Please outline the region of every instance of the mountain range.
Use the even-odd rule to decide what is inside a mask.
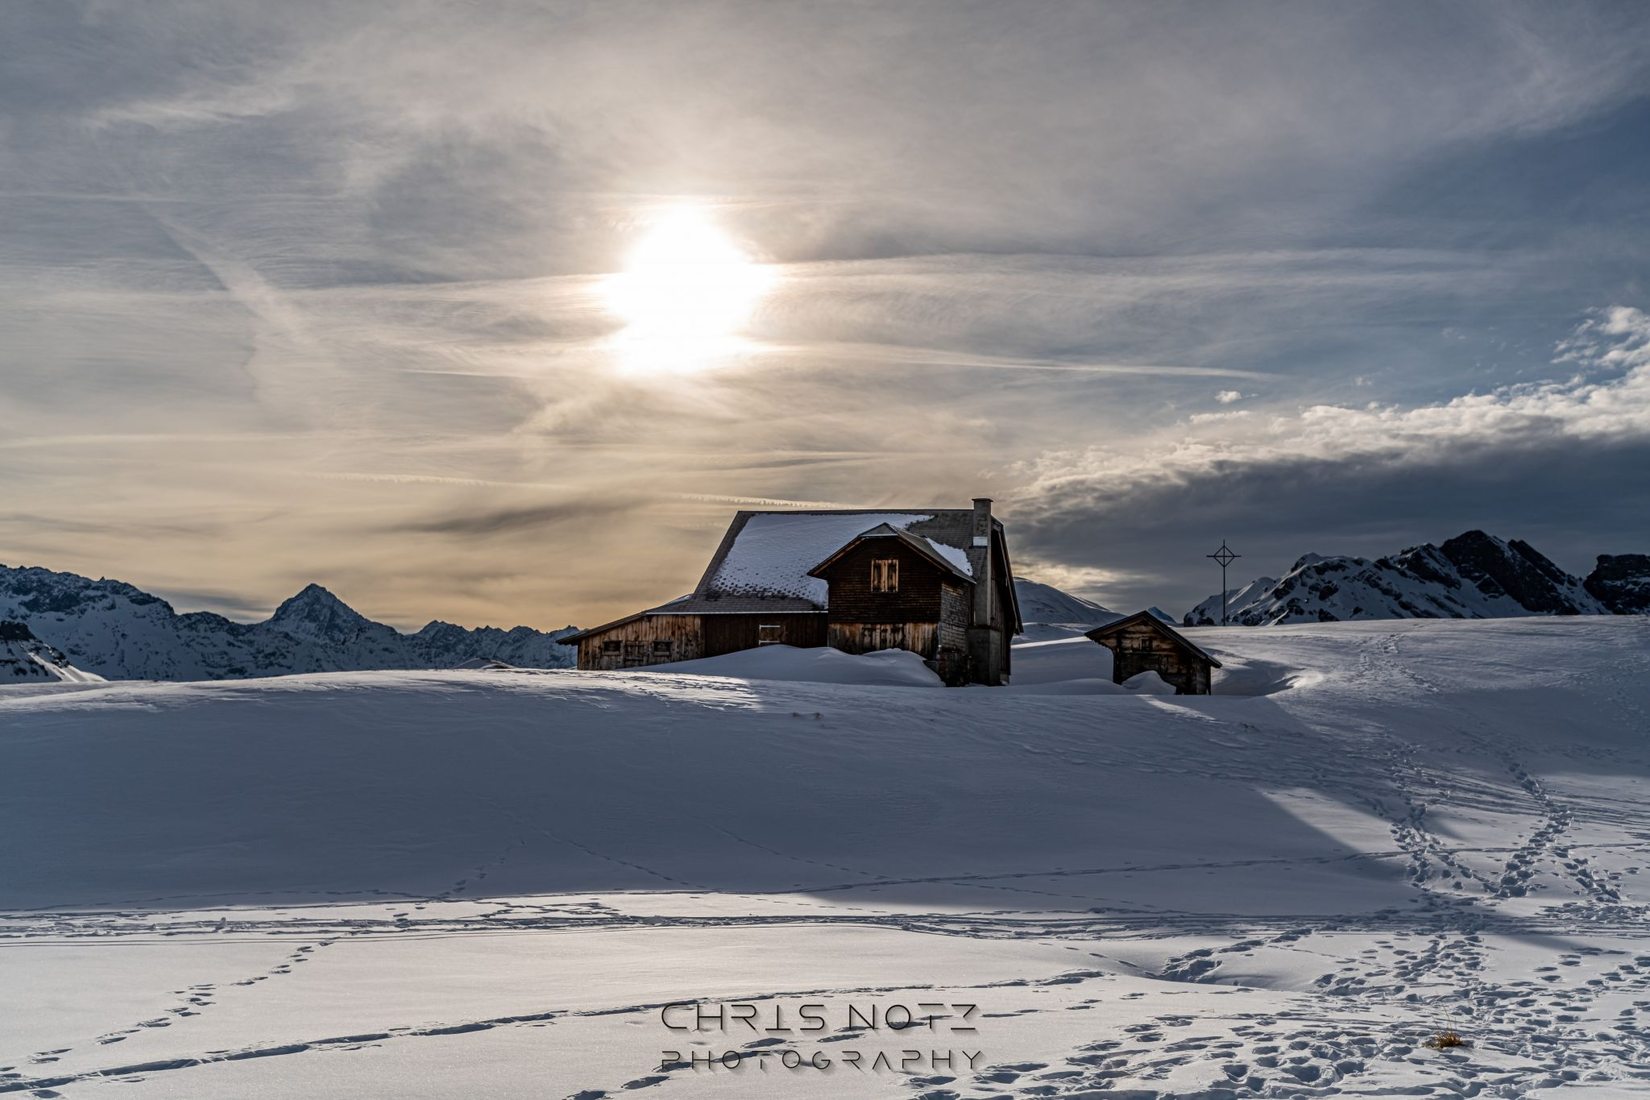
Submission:
[[[1296,561],[1282,578],[1263,577],[1227,592],[1228,621],[1236,625],[1265,625],[1357,619],[1434,618],[1491,618],[1534,615],[1650,613],[1650,555],[1602,555],[1592,573],[1583,579],[1568,574],[1522,539],[1505,540],[1475,529],[1436,545],[1427,543],[1378,559],[1308,554]],[[1216,593],[1187,612],[1182,621],[1187,625],[1214,625],[1221,620],[1221,595]]]
[[[264,622],[240,623],[210,612],[179,613],[165,600],[124,582],[43,569],[0,565],[0,683],[45,679],[194,680],[242,678],[325,671],[474,667],[496,662],[519,667],[560,668],[575,664],[575,648],[560,642],[577,628],[545,632],[526,627],[470,629],[437,620],[409,635],[357,613],[326,588],[313,583],[285,601]],[[1243,625],[1395,618],[1481,618],[1549,614],[1650,613],[1650,554],[1604,555],[1584,580],[1563,571],[1527,543],[1470,531],[1438,545],[1425,544],[1379,559],[1305,554],[1282,578],[1262,577],[1228,592],[1230,622]],[[1057,637],[1117,619],[1120,613],[1046,584],[1020,579],[1015,588],[1030,640]],[[1220,621],[1220,596],[1216,593],[1183,616],[1185,625],[1209,625]]]
[[[130,584],[37,568],[0,566],[0,620],[23,624],[35,639],[60,652],[70,666],[108,679],[201,680],[253,677],[309,672],[453,667],[466,662],[494,660],[521,667],[570,667],[575,651],[558,640],[575,631],[571,626],[548,634],[521,625],[509,630],[487,627],[471,629],[435,620],[410,635],[362,616],[322,586],[312,584],[281,604],[267,621],[243,624],[209,612],[178,613],[169,603]]]

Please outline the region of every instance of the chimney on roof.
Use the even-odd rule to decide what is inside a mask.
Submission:
[[[976,583],[976,593],[988,592],[990,585],[985,582],[990,570],[990,554],[992,530],[991,498],[974,498],[967,555]],[[975,620],[983,618],[989,621],[989,608],[976,600]]]
[[[976,668],[985,669],[996,667],[991,625],[998,612],[992,552],[993,521],[991,511],[991,498],[973,498],[971,538],[967,553],[975,583],[970,618],[969,643],[970,657]]]
[[[991,512],[992,498],[973,497],[973,534],[977,537],[983,535],[989,538],[991,527]]]

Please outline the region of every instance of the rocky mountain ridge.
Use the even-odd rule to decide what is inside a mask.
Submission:
[[[312,584],[281,604],[267,621],[243,624],[210,612],[177,613],[167,601],[119,580],[97,579],[35,567],[0,567],[0,619],[24,623],[34,636],[61,651],[73,666],[109,679],[199,680],[253,677],[309,672],[452,667],[471,660],[494,660],[521,667],[571,667],[575,650],[559,641],[576,628],[544,632],[527,627],[470,629],[435,620],[410,635],[362,616],[321,585]]]
[[[1584,580],[1567,573],[1525,541],[1502,539],[1474,529],[1437,545],[1427,543],[1378,559],[1308,554],[1296,561],[1280,580],[1264,577],[1227,593],[1228,619],[1233,625],[1265,625],[1357,619],[1431,618],[1490,618],[1535,615],[1642,613],[1650,610],[1650,555],[1601,556],[1595,570]],[[1215,594],[1188,611],[1182,620],[1185,625],[1211,625],[1220,622],[1220,594]]]
[[[1617,614],[1650,613],[1650,554],[1626,554],[1622,555],[1600,555],[1594,569],[1583,582],[1587,591]]]
[[[0,687],[14,684],[62,681],[79,682],[99,681],[104,678],[74,667],[67,655],[35,637],[25,623],[0,619]]]

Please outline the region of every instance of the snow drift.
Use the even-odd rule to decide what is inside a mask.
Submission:
[[[349,1095],[434,1100],[455,1095],[996,1096],[1546,1095],[1584,1084],[1602,1097],[1643,1091],[1650,1052],[1646,782],[1650,780],[1650,618],[1580,616],[1471,622],[1410,621],[1196,631],[1228,668],[1213,697],[1172,697],[1128,691],[1101,678],[1102,647],[1069,641],[1019,647],[1012,689],[921,690],[902,684],[820,682],[821,671],[900,668],[898,660],[782,650],[692,674],[505,670],[338,673],[210,683],[54,684],[0,688],[0,1094],[174,1097]],[[979,1061],[882,1072],[847,1067],[843,1052],[907,1049],[909,1037],[835,1026],[823,1036],[701,1036],[686,1051],[740,1051],[752,1061],[740,1075],[662,1061],[662,1003],[826,1004],[977,1002]],[[839,1059],[816,1077],[756,1069],[759,1050],[795,1049]],[[1462,1026],[1476,1045],[1463,1057],[1420,1045],[1442,1020]]]

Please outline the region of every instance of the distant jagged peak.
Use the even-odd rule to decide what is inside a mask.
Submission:
[[[1263,578],[1227,595],[1227,614],[1233,624],[1252,625],[1368,619],[1423,618],[1481,618],[1526,615],[1601,614],[1614,607],[1523,540],[1502,538],[1473,528],[1439,544],[1423,543],[1372,561],[1361,557],[1304,555],[1280,581]],[[1182,621],[1194,626],[1219,621],[1222,602],[1217,594],[1192,609]]]
[[[107,578],[94,579],[78,574],[56,571],[39,566],[7,566],[0,563],[0,594],[19,609],[31,614],[72,612],[81,608],[113,600],[122,601],[137,607],[146,607],[159,614],[173,614],[171,606],[165,601],[126,582]]]
[[[166,602],[126,583],[31,567],[0,567],[0,620],[25,622],[33,634],[72,654],[74,666],[113,679],[203,680],[366,669],[443,668],[471,658],[499,660],[517,667],[559,668],[573,665],[574,650],[560,641],[572,628],[546,633],[529,628],[469,630],[437,619],[413,636],[359,614],[321,584],[311,583],[282,603],[266,621],[239,623],[209,611],[178,613]],[[28,641],[0,645],[31,646],[46,644]]]
[[[1329,560],[1327,556],[1309,552],[1300,556],[1289,569],[1286,574],[1296,572],[1304,568]]]
[[[1479,530],[1471,530],[1447,541],[1438,549],[1453,563],[1464,578],[1489,595],[1510,598],[1530,612],[1553,614],[1597,613],[1605,610],[1585,589],[1581,581],[1565,572],[1528,543],[1518,539],[1504,540]]]
[[[1587,591],[1617,614],[1650,614],[1650,554],[1622,554],[1618,555],[1599,555],[1594,569],[1583,582]]]
[[[540,637],[555,639],[579,632],[580,628],[570,625],[552,631],[543,631],[524,625],[517,625],[507,629],[488,625],[472,628],[468,628],[443,620],[431,620],[411,636],[427,640],[452,640],[466,638],[495,637],[501,636],[513,640],[529,640]]]
[[[352,609],[328,589],[316,583],[311,583],[279,605],[268,622],[281,629],[313,636],[337,637],[346,634],[353,634],[379,625]]]
[[[294,595],[282,603],[277,609],[275,617],[281,617],[282,613],[288,609],[312,606],[335,606],[347,608],[343,601],[328,589],[317,583],[311,582]]]

